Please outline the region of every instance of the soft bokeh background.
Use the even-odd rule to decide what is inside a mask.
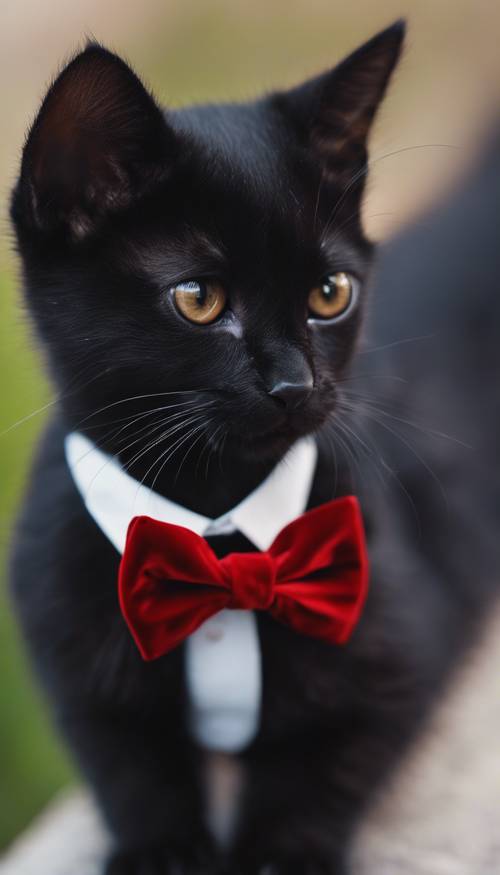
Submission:
[[[365,212],[370,233],[381,239],[444,192],[473,156],[488,120],[500,103],[500,5],[489,0],[326,0],[206,0],[140,0],[84,0],[70,4],[62,0],[2,0],[0,35],[0,216],[0,569],[4,569],[11,524],[25,480],[30,453],[52,395],[20,304],[16,262],[7,220],[9,190],[16,173],[23,136],[47,84],[63,60],[90,34],[127,57],[165,103],[251,97],[263,89],[291,84],[330,65],[396,17],[407,15],[410,28],[407,53],[377,124],[372,143],[373,170]],[[74,779],[69,763],[52,732],[43,701],[33,685],[9,607],[3,570],[0,577],[0,849],[61,786]]]

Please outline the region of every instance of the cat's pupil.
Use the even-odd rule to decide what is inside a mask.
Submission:
[[[322,293],[326,301],[331,301],[337,293],[336,285],[334,281],[329,281],[322,284]]]

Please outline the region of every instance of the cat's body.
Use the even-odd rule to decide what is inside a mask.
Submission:
[[[348,646],[339,649],[295,633],[261,614],[258,620],[263,669],[263,696],[260,727],[256,741],[240,755],[245,770],[234,866],[252,870],[269,859],[284,867],[330,864],[341,872],[347,840],[363,808],[401,750],[417,728],[443,668],[448,668],[449,641],[442,637],[454,613],[446,598],[434,592],[435,572],[417,567],[399,577],[405,554],[393,520],[393,555],[384,532],[379,561],[376,529],[370,539],[372,574],[370,596],[359,631]],[[30,483],[26,509],[19,523],[15,560],[16,597],[35,662],[53,702],[58,723],[95,791],[112,828],[132,847],[164,838],[169,851],[195,857],[205,841],[204,755],[193,743],[188,732],[183,647],[151,665],[142,661],[117,609],[115,585],[120,557],[88,515],[68,471],[62,443],[67,429],[55,419],[44,438]],[[321,454],[310,506],[331,498],[331,460],[328,451]],[[227,537],[223,551],[250,549],[243,539]],[[406,605],[418,602],[418,613],[408,614]]]
[[[36,457],[13,554],[13,589],[27,640],[59,725],[95,793],[118,844],[108,872],[119,875],[164,875],[180,863],[181,871],[218,870],[223,862],[207,830],[203,776],[205,755],[189,736],[183,646],[151,664],[142,661],[118,609],[116,594],[119,554],[90,517],[73,482],[64,454],[64,436],[78,428],[127,466],[130,473],[177,503],[214,519],[232,508],[259,484],[300,435],[316,433],[318,463],[308,504],[312,507],[353,490],[347,460],[334,464],[328,420],[334,414],[358,333],[372,249],[360,227],[359,210],[366,165],[366,135],[400,48],[402,28],[398,25],[378,37],[330,74],[299,89],[248,105],[192,109],[164,117],[124,64],[97,47],[78,57],[54,85],[30,134],[12,207],[31,308],[62,397]],[[350,834],[367,803],[416,730],[462,643],[465,604],[450,599],[444,557],[417,552],[404,498],[388,504],[382,491],[360,487],[371,563],[370,594],[360,623],[348,645],[336,648],[293,631],[258,612],[263,695],[258,737],[240,756],[245,777],[228,861],[232,872],[344,872]],[[220,316],[209,325],[192,324],[175,310],[171,288],[186,294],[182,281],[199,277],[221,277],[229,296]],[[320,319],[308,290],[332,272],[336,278],[352,274],[350,302],[339,318]],[[153,430],[166,410],[173,440],[179,439],[179,453],[160,457]],[[212,539],[217,554],[255,549],[237,533]],[[321,306],[330,307],[336,293],[324,285]],[[176,403],[151,419],[149,410]],[[198,435],[205,455],[191,443]]]
[[[500,378],[498,339],[500,332],[500,255],[497,243],[500,217],[500,127],[497,119],[467,176],[449,196],[380,249],[373,289],[373,305],[366,328],[366,352],[356,358],[352,385],[371,399],[372,409],[365,407],[370,440],[393,469],[393,474],[385,473],[389,503],[402,502],[407,527],[423,557],[441,566],[441,579],[449,581],[450,593],[474,615],[499,591],[497,566],[499,513],[498,447],[500,442],[500,409],[497,388]],[[365,476],[376,468],[370,460],[363,467]],[[375,476],[371,487],[377,491]]]

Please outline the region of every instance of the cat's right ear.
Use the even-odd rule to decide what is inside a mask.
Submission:
[[[67,65],[51,86],[29,132],[23,154],[20,179],[15,195],[16,211],[28,225],[44,231],[65,230],[73,240],[85,238],[93,233],[107,215],[127,207],[170,174],[176,151],[175,138],[157,104],[128,65],[116,55],[97,44],[90,44]]]
[[[361,46],[334,68],[286,92],[274,95],[274,103],[291,123],[299,139],[307,148],[316,163],[321,167],[325,179],[349,188],[351,197],[360,196],[363,188],[367,158],[367,142],[371,127],[401,53],[405,34],[405,21],[399,20]]]

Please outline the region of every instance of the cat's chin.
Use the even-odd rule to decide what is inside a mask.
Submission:
[[[289,417],[287,421],[265,431],[255,431],[249,428],[243,431],[232,431],[227,434],[224,444],[224,453],[236,459],[246,463],[267,463],[273,461],[278,462],[294,444],[298,440],[318,432],[324,424],[332,411],[325,408],[314,416]]]
[[[231,454],[245,462],[263,462],[273,460],[278,461],[304,433],[298,433],[287,428],[258,434],[234,434],[228,438],[226,448]]]

